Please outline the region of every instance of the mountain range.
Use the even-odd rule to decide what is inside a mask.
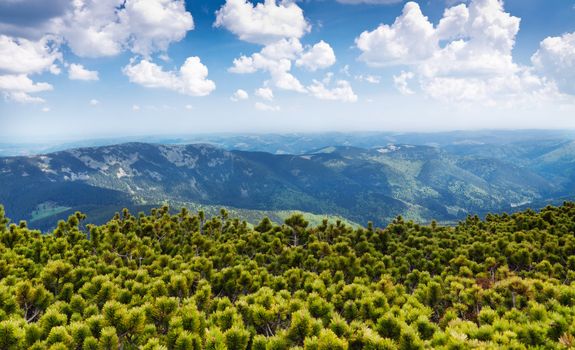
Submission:
[[[444,222],[456,222],[469,214],[518,210],[528,206],[540,206],[573,198],[575,191],[575,141],[564,137],[540,137],[536,140],[516,137],[485,143],[469,138],[454,138],[449,141],[420,143],[391,143],[382,138],[365,143],[366,147],[346,146],[324,146],[306,151],[298,148],[299,154],[278,154],[277,147],[270,146],[267,152],[235,149],[239,142],[229,141],[228,149],[210,144],[156,144],[135,142],[104,146],[77,148],[39,155],[0,158],[0,200],[11,218],[29,221],[31,226],[46,230],[75,210],[83,211],[96,223],[103,222],[122,206],[137,211],[164,204],[216,213],[220,206],[241,212],[250,221],[257,222],[265,215],[281,221],[282,214],[297,210],[321,217],[335,216],[350,222],[385,224],[399,215],[420,222],[428,222],[434,219]]]

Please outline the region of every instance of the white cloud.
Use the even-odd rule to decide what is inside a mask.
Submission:
[[[82,57],[95,57],[112,56],[117,55],[123,51],[125,44],[130,36],[129,28],[120,22],[119,14],[117,8],[124,2],[120,0],[106,0],[102,1],[90,0],[85,1],[74,1],[72,10],[68,12],[64,18],[60,33],[65,39],[68,45],[75,54]]]
[[[410,2],[405,5],[402,15],[395,20],[394,24],[390,26],[383,24],[373,31],[369,32],[365,30],[356,40],[356,45],[362,52],[360,59],[361,60],[372,66],[383,66],[397,64],[403,64],[417,62],[430,57],[438,48],[438,43],[433,25],[422,13],[418,4],[414,2]]]
[[[311,95],[319,99],[328,100],[335,100],[345,102],[356,102],[358,99],[357,95],[354,93],[352,88],[349,82],[345,80],[340,80],[336,82],[334,87],[330,88],[328,86],[330,83],[331,75],[329,75],[324,81],[320,81],[314,80],[312,85],[308,87],[308,91],[309,91]]]
[[[367,82],[373,84],[378,84],[381,82],[381,78],[380,76],[370,75],[359,75],[355,76],[355,80]]]
[[[249,74],[257,72],[259,68],[263,69],[264,65],[256,62],[261,55],[261,54],[257,53],[249,57],[244,55],[238,58],[233,60],[233,66],[228,69],[229,72],[239,74]]]
[[[538,50],[532,57],[533,64],[537,71],[543,75],[555,81],[560,89],[565,92],[571,94],[575,94],[575,32],[566,34],[560,37],[549,37],[542,41]]]
[[[307,22],[300,7],[293,1],[282,1],[278,3],[274,0],[267,0],[263,3],[253,4],[249,1],[243,0],[228,0],[217,13],[215,26],[225,28],[238,36],[241,40],[264,45],[261,51],[248,56],[242,56],[234,60],[233,65],[228,71],[239,74],[248,74],[260,71],[266,71],[270,74],[272,82],[276,88],[304,93],[307,91],[301,82],[291,72],[292,62],[311,70],[315,70],[331,66],[335,61],[335,55],[332,48],[326,43],[322,41],[309,49],[305,52],[299,39],[312,28]]]
[[[305,52],[297,39],[284,39],[266,46],[259,52],[255,53],[250,56],[243,56],[234,60],[233,65],[228,71],[239,74],[250,74],[259,71],[266,71],[270,73],[272,83],[279,89],[304,93],[309,93],[308,89],[290,72],[292,67],[292,62],[295,61],[297,65],[304,66],[310,70],[314,70],[331,66],[335,61],[335,56],[330,46],[326,43],[322,41]]]
[[[99,80],[99,75],[97,71],[93,71],[85,69],[81,64],[71,64],[68,71],[69,79],[74,80],[95,81]]]
[[[137,112],[141,110],[141,107],[138,105],[133,105],[132,107],[132,111]]]
[[[312,71],[333,65],[336,59],[333,50],[330,45],[322,40],[305,51],[299,39],[310,31],[311,27],[306,20],[301,9],[295,1],[289,0],[268,0],[255,4],[247,0],[228,0],[217,12],[214,26],[225,28],[236,35],[241,40],[262,45],[263,47],[260,51],[249,55],[244,55],[234,60],[229,72],[240,74],[250,74],[259,71],[269,72],[271,78],[269,82],[279,89],[305,93],[309,92],[298,78],[291,73],[291,69],[294,64]]]
[[[43,99],[31,96],[28,94],[49,91],[53,89],[52,85],[43,82],[37,83],[33,82],[28,76],[24,74],[18,75],[0,75],[0,90],[8,100],[11,100],[20,103],[40,103],[45,102]]]
[[[409,80],[413,79],[415,75],[414,74],[413,72],[408,72],[402,71],[398,76],[394,76],[393,78],[395,86],[401,94],[406,95],[410,95],[414,94],[414,91],[409,88]]]
[[[165,51],[172,42],[176,42],[182,40],[188,31],[194,29],[194,23],[192,15],[185,8],[185,2],[181,0],[126,0],[124,11],[120,11],[120,17],[123,23],[129,28],[132,37],[131,46],[131,52],[147,55],[157,51]]]
[[[186,104],[184,108],[187,110],[192,110],[194,108],[193,105],[188,104],[187,106]]]
[[[265,2],[254,5],[251,1],[243,0],[227,0],[225,4],[217,11],[214,25],[217,27],[223,27],[238,36],[241,40],[253,43],[265,45],[273,43],[283,38],[300,38],[306,33],[310,31],[311,27],[304,17],[302,9],[293,1],[282,0],[278,5],[275,0],[265,0]]]
[[[100,104],[100,101],[96,99],[92,99],[89,101],[89,105],[92,106],[96,106]]]
[[[84,57],[91,57],[114,56],[126,50],[130,50],[134,53],[146,56],[158,51],[165,51],[171,43],[182,40],[188,31],[194,29],[194,22],[191,14],[185,10],[185,0],[80,0],[72,1],[58,0],[62,5],[57,16],[50,19],[50,28],[39,26],[47,32],[51,33],[60,40],[64,40],[76,55]],[[30,43],[21,38],[20,46],[29,51],[35,50],[37,54],[49,52],[49,48],[42,47],[51,41],[43,39],[35,47],[31,47]],[[23,12],[25,5],[31,11],[39,4],[23,4],[18,11]],[[21,4],[26,0],[8,1]],[[21,60],[23,66],[30,62],[26,60]],[[10,49],[20,56],[21,52]],[[40,10],[46,12],[45,8]]]
[[[292,58],[293,51],[284,49],[288,47],[282,40],[266,47],[261,51],[250,56],[242,56],[234,61],[234,65],[228,71],[239,74],[249,74],[260,70],[269,72],[273,82],[277,88],[299,92],[306,92],[305,88],[297,78],[290,73],[292,65],[291,60],[282,56],[282,54]],[[277,49],[281,47],[283,49]]]
[[[298,39],[291,38],[287,39],[282,39],[276,42],[267,45],[261,50],[261,54],[266,57],[273,60],[277,60],[286,59],[293,60],[297,58],[301,53],[303,51],[303,47]]]
[[[534,75],[528,70],[524,70],[516,74],[486,77],[439,77],[423,81],[421,87],[429,97],[445,102],[458,103],[470,103],[479,102],[484,105],[509,107],[535,105],[545,102],[550,102],[556,99],[562,99],[556,85]]]
[[[49,107],[44,107],[40,110],[44,113],[47,113],[51,111],[51,108]]]
[[[0,91],[6,99],[21,103],[39,103],[46,102],[41,98],[32,96],[29,94],[52,90],[52,85],[45,83],[35,83],[28,75],[40,73],[48,71],[54,74],[59,74],[60,70],[56,63],[62,59],[62,54],[58,51],[57,44],[52,38],[44,37],[37,41],[33,41],[25,39],[17,39],[4,35],[0,35]]]
[[[40,73],[46,71],[50,71],[57,72],[55,62],[62,59],[62,55],[58,50],[55,42],[48,37],[44,37],[38,41],[32,41],[24,39],[17,39],[4,35],[0,35],[0,74],[4,73],[13,74],[27,74]]]
[[[267,88],[259,88],[255,91],[255,95],[263,99],[268,101],[272,101],[274,99],[274,95],[272,90],[271,89],[266,87]]]
[[[396,87],[402,95],[415,93],[408,85],[409,80],[416,78],[423,93],[433,98],[443,101],[462,103],[479,102],[490,105],[509,105],[512,101],[547,100],[558,92],[553,82],[535,75],[530,67],[520,66],[514,62],[512,52],[519,29],[520,19],[504,11],[502,0],[471,0],[468,5],[462,4],[446,9],[443,16],[436,27],[424,16],[416,3],[410,2],[405,5],[403,13],[391,26],[383,25],[371,32],[364,32],[356,40],[357,46],[362,52],[360,59],[373,66],[406,65],[410,67],[411,72],[403,72],[393,78]]]
[[[253,73],[259,70],[276,71],[286,71],[291,69],[291,61],[297,58],[304,49],[298,39],[282,39],[266,46],[260,52],[252,54],[251,56],[242,56],[239,58],[234,60],[234,66],[229,69],[231,72],[241,74]]]
[[[468,71],[501,70],[510,70],[511,54],[519,28],[520,19],[505,12],[501,0],[472,0],[468,6],[463,4],[447,9],[436,28],[422,13],[418,3],[410,2],[405,5],[402,15],[390,26],[383,24],[371,32],[363,32],[355,41],[362,53],[360,59],[373,66],[384,66],[400,64],[415,64],[424,63],[428,65],[427,69],[441,69],[450,73],[456,70],[460,73]],[[443,48],[439,46],[440,41],[448,41]]]
[[[296,62],[296,65],[303,67],[311,71],[315,71],[319,69],[324,69],[329,67],[336,63],[336,57],[334,51],[330,45],[322,40],[316,44],[304,53],[301,56]]]
[[[276,112],[280,111],[280,107],[275,105],[271,105],[259,102],[256,102],[254,106],[257,110],[263,111]]]
[[[4,96],[7,100],[12,101],[23,104],[37,104],[46,102],[45,100],[39,97],[29,95],[29,94],[24,92],[18,91],[12,92],[8,92],[4,91]]]
[[[280,89],[304,93],[306,92],[306,89],[296,77],[290,73],[286,71],[280,71],[276,73],[272,72],[272,79],[275,83],[276,87],[280,88]]]
[[[150,88],[163,88],[179,92],[179,93],[192,96],[207,96],[216,89],[215,82],[207,79],[208,73],[207,67],[203,65],[198,57],[189,57],[178,71],[164,71],[163,68],[145,59],[136,64],[131,63],[123,69],[124,74],[128,77],[131,82]]]
[[[72,1],[58,0],[48,6],[41,5],[39,1],[32,3],[25,0],[18,0],[0,6],[9,12],[40,11],[36,28],[24,28],[14,31],[14,23],[18,23],[17,18],[9,23],[0,23],[0,30],[38,37],[39,30],[49,33],[36,41],[0,35],[0,75],[27,75],[49,71],[54,74],[61,73],[56,61],[62,61],[60,46],[66,43],[74,54],[84,57],[114,56],[128,50],[148,58],[152,53],[166,51],[170,44],[183,39],[188,31],[194,28],[193,16],[185,9],[185,0],[78,0]],[[182,83],[179,90],[189,94],[201,94],[210,89],[210,81],[193,78],[202,73],[202,67],[190,65],[191,69],[181,71]],[[70,79],[83,80],[98,80],[98,72],[86,70],[82,65],[72,64],[68,72]],[[27,95],[31,92],[7,90],[0,91],[10,99],[21,102],[40,102],[44,100]],[[9,80],[14,78],[7,77],[3,80]]]
[[[185,10],[185,4],[183,0],[108,0],[101,1],[91,0],[73,1],[74,7],[65,17],[61,33],[74,53],[83,57],[91,57],[114,56],[126,49],[138,54],[146,56],[158,51],[165,51],[171,43],[179,41],[185,37],[186,33],[194,28],[193,16]]]
[[[234,102],[237,102],[241,100],[245,100],[249,99],[249,95],[246,91],[242,89],[238,89],[238,90],[234,92],[230,99]]]
[[[447,40],[452,39],[458,39],[465,36],[466,29],[468,25],[469,21],[469,10],[467,6],[463,4],[446,9],[437,27],[437,36],[441,39]]]

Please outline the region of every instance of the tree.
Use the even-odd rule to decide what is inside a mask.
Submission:
[[[34,322],[48,306],[52,300],[52,295],[45,289],[43,285],[37,286],[33,286],[30,281],[21,281],[16,286],[16,299],[20,307],[23,311],[26,322]]]
[[[43,270],[41,276],[43,282],[45,287],[49,290],[56,296],[58,295],[64,283],[68,282],[72,269],[72,265],[64,261],[60,260],[50,261]]]
[[[24,335],[20,326],[17,322],[9,320],[0,322],[0,349],[11,350],[21,349],[21,344]]]
[[[575,259],[575,204],[549,208],[540,213],[532,211],[510,215],[492,215],[485,221],[473,216],[455,226],[424,226],[398,219],[386,228],[354,228],[324,221],[317,227],[310,227],[300,214],[289,218],[281,227],[265,219],[255,228],[221,213],[203,224],[207,234],[200,234],[200,217],[183,210],[172,216],[165,207],[134,217],[125,211],[106,224],[89,226],[90,237],[78,228],[82,218],[74,215],[51,233],[41,234],[24,224],[0,228],[0,349],[172,350],[193,349],[287,350],[292,349],[465,349],[479,346],[487,348],[566,348],[573,345]]]
[[[304,219],[303,215],[298,213],[299,214],[294,214],[285,220],[285,224],[291,229],[292,237],[292,246],[297,247],[299,243],[299,239],[302,234],[307,227],[309,223]]]
[[[0,234],[4,233],[9,222],[9,221],[5,216],[5,211],[4,206],[0,205]]]

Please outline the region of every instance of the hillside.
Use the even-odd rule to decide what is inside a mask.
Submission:
[[[289,217],[281,227],[264,220],[254,228],[224,212],[208,221],[203,214],[183,211],[171,216],[167,207],[151,210],[150,215],[132,216],[126,209],[102,226],[84,225],[85,215],[73,214],[48,235],[28,229],[26,223],[9,224],[0,205],[0,349],[142,349],[149,350],[172,349],[303,349],[307,350],[360,349],[566,349],[575,347],[575,203],[566,203],[560,207],[547,207],[539,213],[530,210],[512,215],[488,215],[485,221],[472,216],[452,227],[418,225],[398,217],[386,228],[355,228],[327,221],[312,227],[300,215]]]
[[[0,199],[10,216],[18,220],[28,220],[31,226],[46,230],[58,219],[64,218],[78,210],[86,212],[94,223],[102,223],[115,212],[117,207],[126,207],[135,212],[164,204],[216,214],[222,206],[256,224],[266,215],[280,221],[286,218],[281,212],[301,211],[312,215],[341,217],[353,222],[389,223],[397,214],[421,223],[434,220],[453,223],[471,213],[483,214],[492,211],[510,211],[527,204],[539,206],[573,195],[575,175],[572,171],[575,155],[570,151],[571,143],[541,141],[546,147],[538,152],[520,144],[506,145],[509,156],[500,151],[501,145],[444,147],[402,144],[391,144],[368,149],[349,146],[332,146],[315,149],[299,155],[282,155],[260,152],[228,150],[205,144],[181,145],[165,145],[138,143],[75,149],[37,156],[0,158]]]

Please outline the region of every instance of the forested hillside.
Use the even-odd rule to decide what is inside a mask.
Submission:
[[[280,212],[297,210],[318,215],[338,216],[357,223],[373,222],[378,225],[386,225],[399,215],[420,223],[428,223],[435,220],[449,224],[464,219],[467,215],[517,211],[526,205],[542,207],[548,204],[558,204],[574,196],[575,182],[575,142],[561,139],[550,141],[544,139],[537,142],[525,143],[478,145],[473,140],[443,147],[407,144],[391,144],[370,148],[346,146],[330,146],[309,150],[305,154],[282,155],[260,152],[229,150],[204,144],[168,145],[133,143],[91,148],[83,148],[36,156],[0,158],[0,200],[9,215],[16,220],[26,219],[31,227],[46,230],[54,228],[54,223],[78,211],[87,213],[91,223],[102,224],[119,208],[126,207],[136,212],[165,204],[194,211],[200,208],[215,215],[222,206],[255,225],[266,215],[281,223],[285,218]]]
[[[84,225],[85,215],[78,213],[63,221],[49,235],[28,229],[26,223],[10,224],[0,206],[0,349],[372,349],[527,349],[567,349],[575,345],[575,203],[566,203],[560,207],[547,207],[539,213],[530,210],[512,215],[488,215],[484,221],[474,216],[451,227],[437,225],[421,226],[398,217],[387,227],[354,229],[337,222],[326,222],[312,228],[300,215],[292,216],[280,227],[265,219],[254,228],[222,211],[220,216],[211,218],[185,210],[171,216],[167,207],[152,210],[150,215],[121,212],[103,226]]]

